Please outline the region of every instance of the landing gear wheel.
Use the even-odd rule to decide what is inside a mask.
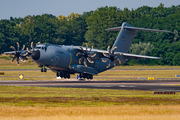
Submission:
[[[56,75],[58,77],[60,77],[60,73],[58,71]]]
[[[43,72],[43,68],[41,68],[41,72]]]
[[[87,79],[90,79],[90,75],[87,75]]]
[[[44,72],[47,72],[47,70],[48,69],[44,68]]]
[[[83,74],[83,77],[84,79],[88,77],[87,76],[86,74]]]
[[[47,72],[47,70],[44,65],[41,69],[41,72]]]
[[[93,79],[93,75],[90,75],[90,79],[92,80]]]
[[[82,72],[81,74],[80,72],[79,77],[82,78],[83,76]]]
[[[67,78],[70,79],[70,74],[67,74]]]
[[[59,73],[59,74],[62,79],[64,77],[64,73],[62,72]]]

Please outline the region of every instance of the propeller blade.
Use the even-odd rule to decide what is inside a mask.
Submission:
[[[88,56],[87,58],[88,62],[93,63],[95,62],[93,61],[92,61]]]
[[[96,52],[95,54],[88,54],[88,57],[95,57],[96,56]]]
[[[92,46],[89,52],[90,53],[93,48],[93,46]]]
[[[16,51],[16,50],[14,46],[10,46],[10,48],[11,48]]]
[[[31,48],[34,49],[34,46],[32,41],[31,44]]]
[[[76,54],[76,56],[81,55],[83,55],[83,53],[79,52]]]
[[[110,59],[105,59],[107,60],[102,60],[102,62],[106,62]]]
[[[42,42],[38,42],[37,44],[36,42],[36,46],[40,44]]]
[[[117,48],[118,47],[114,47],[112,51],[112,55],[114,55],[114,53]]]
[[[108,53],[104,53],[103,51],[103,55],[106,57],[110,58],[110,55]]]
[[[84,59],[84,64],[87,68],[87,61],[88,60]]]
[[[16,56],[15,55],[12,59],[12,64],[14,60],[15,60]]]
[[[106,65],[106,68],[109,68],[111,63],[111,62],[110,60],[107,67]]]
[[[109,53],[110,54],[111,54],[110,47],[109,45],[107,49],[107,50]]]
[[[84,49],[80,46],[79,47],[83,52],[84,53],[85,53]]]
[[[19,57],[17,57],[16,62],[19,67]]]
[[[19,51],[19,43],[17,41],[17,51]]]
[[[33,61],[32,59],[31,64],[33,64],[34,60]]]
[[[121,54],[114,54],[114,58],[115,57]]]
[[[80,65],[84,57],[82,56],[79,60],[79,63]]]
[[[30,53],[33,53],[28,49],[27,47],[27,51]]]
[[[121,64],[121,62],[119,58],[115,58],[117,62],[115,62]]]
[[[114,65],[114,68],[116,66],[116,62],[113,61]]]
[[[21,51],[25,49],[25,45],[23,45],[23,47]]]
[[[88,45],[89,44],[85,43],[86,47],[86,53],[87,51]]]
[[[23,62],[25,62],[25,61],[20,55],[19,59]]]

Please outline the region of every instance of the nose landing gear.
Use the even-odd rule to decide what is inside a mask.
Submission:
[[[41,72],[47,72],[47,70],[44,65],[41,69]]]

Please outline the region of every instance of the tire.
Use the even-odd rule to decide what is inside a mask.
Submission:
[[[83,77],[84,79],[88,77],[87,76],[86,74],[83,74]]]
[[[92,80],[93,79],[93,75],[90,75],[90,79]]]
[[[90,79],[90,75],[87,75],[87,79]]]
[[[84,76],[80,73],[79,76],[81,78]]]
[[[67,78],[70,79],[70,74],[69,75],[68,73]]]

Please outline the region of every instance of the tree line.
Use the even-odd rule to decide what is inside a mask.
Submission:
[[[159,56],[163,58],[162,60],[155,60],[147,59],[138,61],[139,64],[160,65],[180,65],[180,56],[179,58],[180,44],[178,32],[180,29],[180,5],[168,7],[164,7],[162,3],[157,7],[142,6],[136,9],[129,10],[128,8],[121,9],[116,7],[101,7],[94,11],[85,12],[82,14],[72,13],[68,16],[59,15],[58,17],[51,14],[33,15],[34,16],[29,15],[23,18],[16,18],[10,17],[9,21],[6,19],[0,20],[0,53],[7,51],[11,51],[10,46],[16,46],[16,42],[19,42],[21,48],[25,44],[29,48],[32,41],[35,43],[39,42],[44,43],[50,43],[60,45],[79,45],[83,46],[87,42],[89,46],[93,45],[94,48],[106,50],[108,45],[112,46],[119,32],[117,31],[104,31],[108,28],[120,26],[124,22],[128,23],[135,27],[173,31],[176,33],[174,34],[154,32],[146,32],[142,31],[138,31],[129,50],[130,53],[141,54],[155,56]]]

